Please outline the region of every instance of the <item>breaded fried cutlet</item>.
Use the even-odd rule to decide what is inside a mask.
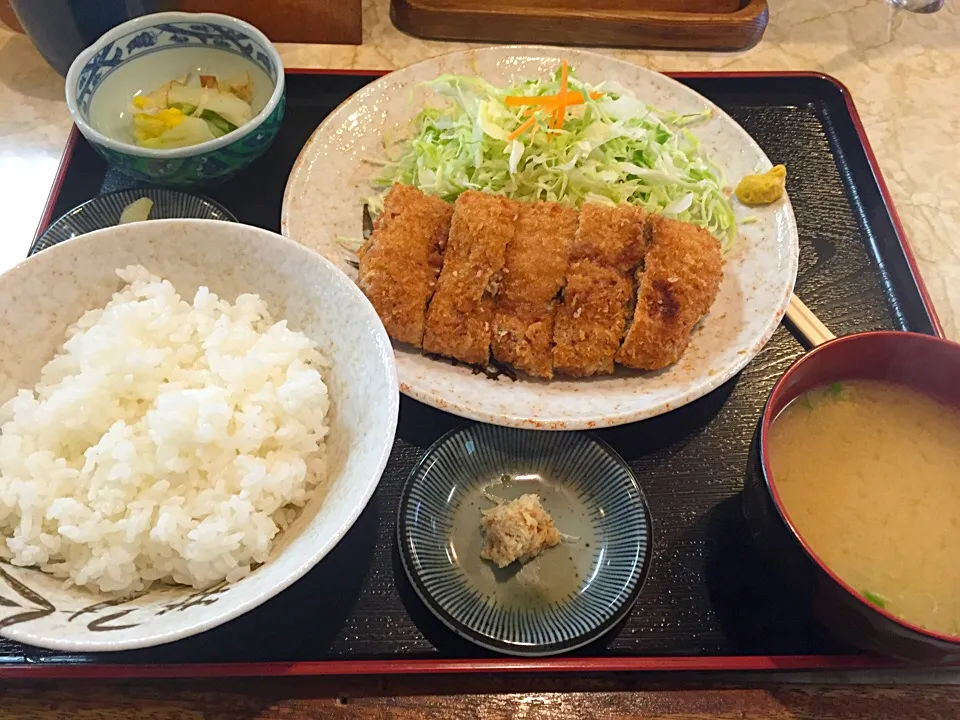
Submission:
[[[631,273],[647,252],[648,241],[643,228],[648,214],[640,207],[625,205],[612,207],[589,203],[583,205],[580,212],[579,225],[570,253],[571,260],[592,259],[601,266],[614,268],[624,273]]]
[[[424,336],[426,310],[434,292],[443,261],[442,257],[450,227],[453,206],[435,197],[428,196],[412,186],[394,185],[385,198],[383,211],[376,221],[373,232],[358,253],[359,261],[358,284],[375,308],[390,337],[420,347]]]
[[[518,204],[500,196],[467,190],[456,201],[442,269],[438,279],[436,291],[428,307],[423,345],[426,351],[454,358],[468,364],[484,365],[489,362],[494,308],[507,248],[514,235]]]
[[[563,302],[557,313],[554,331],[554,364],[557,371],[576,377],[613,373],[614,357],[623,337],[627,316],[627,309],[633,290],[632,281],[615,269],[601,266],[593,260],[577,260],[570,264],[563,294]]]
[[[609,207],[586,203],[581,209],[578,228],[571,248],[570,261],[562,302],[556,316],[554,335],[554,365],[557,372],[577,377],[613,373],[614,359],[622,340],[633,292],[633,271],[647,251],[647,238],[644,230],[646,214],[643,209],[631,206]]]
[[[637,274],[639,290],[632,324],[616,357],[616,361],[628,367],[651,370],[661,369],[678,361],[689,344],[693,327],[712,305],[717,295],[722,277],[722,257],[719,241],[706,230],[690,224],[657,216],[649,219],[651,246],[646,256],[643,270]]]
[[[568,262],[568,251],[578,227],[578,215],[575,210],[551,202],[519,203],[516,232],[508,247],[495,311],[491,349],[495,358],[533,376],[548,378],[553,377],[553,352],[554,324],[558,303],[558,295],[564,284]]]

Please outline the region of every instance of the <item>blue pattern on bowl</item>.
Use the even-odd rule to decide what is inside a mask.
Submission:
[[[398,520],[398,545],[403,566],[417,595],[443,623],[463,637],[487,649],[520,656],[544,656],[568,651],[589,643],[614,627],[631,609],[640,592],[651,560],[652,526],[646,500],[629,466],[606,444],[587,433],[546,433],[478,424],[452,431],[430,448],[410,476],[402,494]],[[505,601],[497,588],[492,593],[479,585],[477,573],[468,566],[474,561],[456,528],[462,505],[503,474],[519,477],[542,477],[581,507],[583,527],[593,539],[592,547],[579,549],[590,559],[588,572],[582,573],[571,591],[522,608]],[[499,589],[504,582],[515,582],[509,571],[494,570]],[[558,553],[567,541],[545,553]],[[476,513],[476,530],[479,534],[480,514]],[[566,530],[557,519],[557,529]]]
[[[178,187],[202,187],[220,183],[247,166],[266,151],[276,137],[284,115],[285,95],[283,67],[279,56],[263,34],[243,21],[223,15],[176,13],[150,15],[132,20],[108,32],[76,59],[67,76],[67,102],[74,120],[87,140],[108,163],[131,177],[157,184]],[[179,52],[186,48],[201,48],[230,54],[263,71],[273,84],[273,91],[265,107],[249,122],[226,136],[192,147],[167,150],[147,149],[109,137],[94,127],[90,115],[94,99],[106,79],[120,67],[156,53]]]
[[[211,199],[166,188],[140,188],[119,190],[99,195],[65,213],[51,224],[33,244],[28,255],[32,255],[60,243],[90,232],[117,225],[124,209],[130,204],[145,197],[154,201],[148,219],[206,219],[237,222],[237,218],[226,208]]]
[[[263,121],[257,129],[226,146],[200,155],[169,158],[141,157],[109,148],[103,145],[93,144],[94,149],[110,164],[128,175],[137,179],[162,185],[171,185],[180,187],[209,186],[225,180],[250,163],[265,152],[275,139],[284,116],[285,98],[281,98],[271,114]]]
[[[76,93],[78,106],[84,114],[88,114],[93,97],[98,87],[116,68],[133,59],[163,50],[170,46],[198,45],[227,52],[247,58],[260,67],[275,84],[277,77],[277,71],[261,43],[247,34],[233,29],[207,22],[167,22],[145,29],[138,29],[104,45],[84,66],[79,75]]]

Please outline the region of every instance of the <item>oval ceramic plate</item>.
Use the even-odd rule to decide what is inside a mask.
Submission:
[[[398,521],[398,540],[403,567],[419,597],[442,622],[463,637],[490,650],[521,656],[544,656],[569,651],[589,643],[613,628],[633,607],[650,566],[652,536],[651,521],[645,498],[630,468],[609,446],[587,434],[549,434],[474,424],[441,437],[412,472],[401,497]],[[496,506],[493,497],[508,501],[527,493],[536,493],[564,536],[563,542],[523,565],[515,563],[501,569],[479,557],[482,548],[481,511]]]
[[[65,213],[48,227],[29,250],[31,255],[77,236],[97,230],[117,225],[125,207],[146,196],[154,202],[149,215],[149,220],[182,218],[219,220],[237,222],[237,218],[222,205],[204,197],[165,188],[120,189],[97,196]]]
[[[741,226],[739,239],[726,258],[723,283],[712,310],[695,329],[692,344],[678,363],[656,374],[620,370],[613,376],[583,380],[492,380],[469,369],[429,358],[411,348],[396,346],[401,391],[425,403],[468,418],[506,426],[564,430],[617,425],[650,417],[682,406],[712,391],[744,367],[769,339],[784,314],[796,277],[799,246],[796,225],[788,198],[772,206],[758,209],[735,208],[739,216],[754,215],[758,222]],[[323,122],[301,152],[288,181],[283,202],[281,232],[326,256],[355,279],[356,273],[335,238],[362,236],[362,198],[372,193],[370,183],[380,168],[366,160],[383,156],[383,141],[409,132],[410,122],[427,102],[439,102],[420,84],[444,73],[479,75],[497,85],[551,73],[565,56],[581,78],[589,82],[616,81],[631,89],[640,99],[656,107],[681,113],[713,111],[713,118],[692,128],[711,158],[725,170],[728,182],[735,184],[741,176],[772,166],[756,142],[722,110],[676,81],[626,62],[583,50],[524,46],[506,46],[459,52],[418,63],[373,82],[346,101]]]

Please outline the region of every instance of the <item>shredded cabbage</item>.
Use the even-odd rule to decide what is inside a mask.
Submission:
[[[452,202],[466,189],[482,189],[525,201],[556,201],[576,207],[588,201],[610,205],[628,203],[707,228],[728,249],[736,237],[736,223],[722,171],[702,151],[699,142],[686,126],[710,117],[710,112],[680,115],[651,108],[618,83],[610,82],[591,87],[570,73],[568,90],[582,92],[585,103],[568,108],[562,129],[550,130],[546,113],[539,112],[537,124],[512,141],[508,136],[525,121],[521,107],[508,107],[503,100],[510,95],[540,96],[560,93],[560,70],[547,80],[529,80],[508,88],[499,88],[478,77],[445,74],[426,84],[449,102],[446,108],[426,107],[415,119],[413,135],[387,151],[390,158],[374,185],[384,189],[395,183],[408,184]],[[603,92],[602,97],[591,99],[589,92]],[[369,202],[374,209],[379,205],[375,198]]]

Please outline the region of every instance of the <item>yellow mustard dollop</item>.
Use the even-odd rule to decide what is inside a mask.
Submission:
[[[740,202],[746,205],[765,205],[773,203],[782,198],[785,190],[786,176],[786,169],[784,165],[776,165],[765,173],[747,175],[742,178],[736,188],[735,193]]]

